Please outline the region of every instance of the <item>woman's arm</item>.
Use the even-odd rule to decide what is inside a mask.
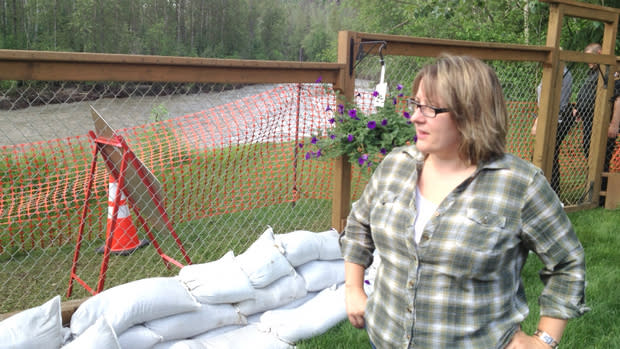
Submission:
[[[345,300],[347,313],[349,320],[354,327],[359,328],[363,328],[365,324],[364,317],[367,296],[364,290],[364,274],[365,270],[364,266],[350,262],[345,262]]]
[[[559,319],[550,317],[542,316],[539,322],[536,333],[529,335],[522,331],[518,331],[505,349],[547,349],[556,347],[561,339],[568,320]],[[547,344],[542,338],[552,338],[555,343]]]

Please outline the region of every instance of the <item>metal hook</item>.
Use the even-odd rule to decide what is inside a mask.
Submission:
[[[358,55],[357,55],[355,64],[352,66],[350,68],[349,74],[352,75],[355,68],[372,50],[376,45],[380,45],[378,51],[380,58],[380,62],[383,67],[384,63],[384,59],[382,50],[387,46],[387,41],[361,41],[359,44]],[[363,50],[365,45],[375,45],[369,49],[367,53]],[[351,51],[353,48],[353,39],[351,42]]]

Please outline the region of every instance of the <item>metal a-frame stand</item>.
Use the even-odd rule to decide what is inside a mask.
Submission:
[[[158,181],[148,169],[135,155],[121,136],[117,135],[99,114],[91,106],[93,118],[99,137],[92,131],[88,132],[95,145],[80,222],[67,293],[67,297],[71,296],[74,279],[93,295],[103,291],[114,232],[118,216],[118,210],[122,193],[126,196],[129,203],[139,221],[168,269],[171,263],[182,269],[184,265],[163,252],[152,231],[153,227],[159,231],[167,231],[172,235],[188,265],[192,263],[175,231],[165,210]],[[97,285],[95,289],[91,288],[84,280],[77,275],[77,267],[88,208],[88,204],[94,181],[97,159],[100,153],[108,170],[117,180],[119,189],[115,193],[113,211],[103,251],[103,256]],[[136,193],[148,193],[146,200],[141,197],[136,199],[134,195]],[[150,224],[145,217],[151,218]]]

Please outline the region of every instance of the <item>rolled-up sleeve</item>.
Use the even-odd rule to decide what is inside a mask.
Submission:
[[[540,310],[540,315],[563,319],[568,319],[580,316],[590,310],[585,304],[585,252],[563,208],[540,171],[534,177],[531,184],[528,188],[522,217],[524,238],[528,247],[538,255],[544,266],[540,273],[544,288],[539,298]]]
[[[368,267],[373,262],[374,243],[371,235],[369,218],[372,205],[372,199],[376,190],[377,182],[379,176],[380,168],[378,168],[373,175],[364,190],[360,198],[352,205],[352,209],[347,219],[347,223],[344,232],[340,238],[341,251],[345,261],[350,262]]]

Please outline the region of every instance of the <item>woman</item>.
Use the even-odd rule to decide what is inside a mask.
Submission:
[[[560,341],[567,319],[579,316],[587,311],[584,302],[584,252],[559,201],[540,170],[529,163],[505,152],[508,115],[499,80],[493,70],[481,61],[470,57],[442,56],[433,64],[422,69],[414,80],[411,121],[416,125],[417,144],[395,149],[379,165],[359,200],[354,203],[341,239],[341,246],[345,261],[347,314],[353,326],[366,329],[375,348],[550,348]],[[537,333],[530,335],[520,331],[520,323],[529,315],[520,273],[530,250],[536,253],[545,265],[541,275],[545,287],[540,297],[541,315]],[[372,262],[374,252],[380,257],[373,292],[368,300],[363,290],[364,271]]]

